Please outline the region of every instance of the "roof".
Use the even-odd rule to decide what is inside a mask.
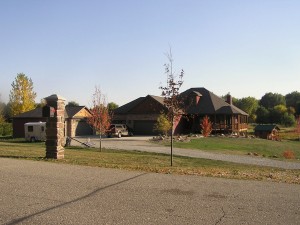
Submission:
[[[40,107],[35,109],[34,109],[20,114],[15,116],[14,118],[42,118],[42,107]],[[87,107],[83,106],[66,106],[65,109],[65,118],[71,118],[73,117],[79,112],[83,109],[85,108],[87,110],[91,113]]]
[[[273,124],[259,124],[261,125],[257,125],[254,129],[254,131],[271,131],[275,129],[280,130],[280,129],[277,125]]]
[[[13,117],[16,118],[41,118],[42,116],[42,107],[40,107],[35,109],[19,114]]]
[[[192,105],[187,107],[187,113],[192,114],[200,114],[204,115],[219,114],[226,114],[230,115],[233,114],[248,115],[247,113],[233,105],[228,103],[222,98],[202,87],[200,88],[191,88],[180,94],[183,99],[188,99],[191,94],[195,95],[195,93],[198,93],[198,96],[201,96],[199,101],[197,105]]]
[[[147,97],[140,97],[122,106],[121,106],[114,110],[114,113],[117,114],[125,114],[129,112],[138,105],[140,104],[148,98],[150,98],[154,100],[159,103],[159,104],[164,105],[164,98],[159,96],[149,95],[145,96]]]
[[[228,103],[222,98],[221,98],[204,88],[191,88],[179,94],[181,98],[184,101],[187,108],[186,110],[188,114],[194,114],[207,115],[218,114],[233,115],[231,114],[240,115],[248,115],[247,113],[233,105]],[[145,97],[140,97],[114,110],[114,114],[126,114],[136,107],[144,101],[150,98],[162,105],[164,105],[164,98],[159,96],[148,95]],[[196,104],[189,105],[191,96],[200,96],[200,101]]]

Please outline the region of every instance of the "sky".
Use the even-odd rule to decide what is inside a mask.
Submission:
[[[1,0],[0,5],[0,92],[2,101],[8,102],[11,85],[18,73],[23,73],[33,81],[34,90],[37,94],[36,102],[52,94],[58,94],[81,105],[91,106],[92,96],[97,86],[106,97],[108,102],[114,102],[120,105],[149,94],[159,96],[161,92],[158,86],[166,84],[164,64],[169,62],[166,55],[171,48],[174,61],[173,69],[177,75],[183,69],[185,73],[183,78],[184,82],[181,91],[194,87],[203,87],[220,96],[229,93],[234,97],[241,98],[250,96],[259,99],[267,92],[279,93],[284,95],[300,89],[300,0],[125,0],[8,0]]]

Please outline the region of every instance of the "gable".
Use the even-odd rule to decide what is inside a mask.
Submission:
[[[72,117],[74,118],[78,118],[87,117],[91,117],[92,115],[87,109],[85,106],[84,108],[83,108]]]
[[[152,96],[148,95],[138,104],[130,110],[129,111],[128,113],[137,114],[159,114],[165,109],[161,102]]]

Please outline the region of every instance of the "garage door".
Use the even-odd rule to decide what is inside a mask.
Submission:
[[[154,125],[157,122],[155,121],[134,121],[134,135],[154,135],[158,133],[155,131],[153,131]]]
[[[86,121],[82,120],[80,122],[79,120],[77,127],[76,126],[75,136],[77,136],[92,135],[93,133],[93,131],[89,124]]]

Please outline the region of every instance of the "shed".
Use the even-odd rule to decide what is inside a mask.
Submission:
[[[258,125],[254,128],[255,136],[258,137],[265,139],[274,140],[279,140],[279,133],[280,129],[277,125],[273,124],[260,124],[262,125]]]

